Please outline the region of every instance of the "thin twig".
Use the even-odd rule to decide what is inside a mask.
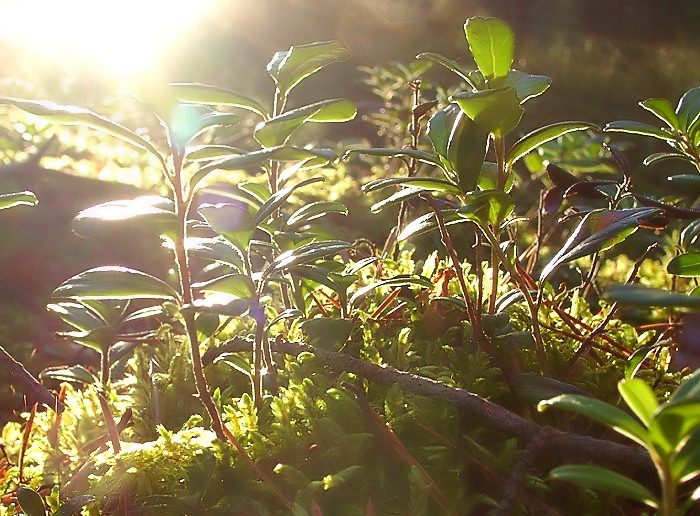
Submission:
[[[43,386],[34,376],[30,374],[22,364],[16,360],[0,345],[0,361],[6,368],[10,376],[9,383],[20,386],[23,390],[29,401],[46,405],[58,413],[62,412],[64,408],[64,404],[56,398],[56,396]]]

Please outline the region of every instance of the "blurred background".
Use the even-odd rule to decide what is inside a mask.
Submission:
[[[274,86],[264,67],[275,52],[295,45],[336,38],[351,51],[353,58],[307,80],[294,94],[291,107],[322,98],[347,97],[358,104],[359,121],[339,129],[341,136],[370,139],[376,137],[376,127],[362,122],[362,116],[381,107],[381,100],[372,93],[358,67],[386,66],[393,62],[409,64],[420,51],[439,52],[471,68],[462,24],[470,16],[496,16],[511,24],[516,35],[516,68],[529,73],[551,75],[554,84],[546,94],[530,102],[520,132],[556,121],[580,119],[600,124],[623,118],[654,122],[636,103],[650,97],[669,98],[674,104],[684,91],[700,84],[700,4],[699,0],[348,0],[119,0],[38,0],[32,1],[0,0],[0,96],[17,96],[77,104],[104,113],[116,92],[135,83],[198,82],[234,89],[270,105]],[[152,188],[144,172],[147,166],[133,149],[114,150],[113,141],[37,123],[8,108],[0,108],[0,191],[35,190],[41,202],[36,208],[21,208],[0,214],[0,343],[36,371],[61,350],[51,346],[53,328],[40,317],[51,292],[62,280],[84,269],[110,261],[126,265],[159,245],[146,239],[136,248],[118,240],[78,241],[70,232],[70,219],[81,209],[110,198],[138,194],[137,188]],[[455,85],[454,76],[436,66],[427,75],[437,84]],[[45,148],[41,165],[31,159],[55,133],[59,137]],[[10,407],[9,392],[0,394],[0,405]],[[143,269],[156,271],[160,263],[142,265]],[[35,347],[41,358],[29,358]],[[103,183],[98,179],[117,181],[128,184]]]

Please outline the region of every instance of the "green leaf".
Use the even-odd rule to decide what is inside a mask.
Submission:
[[[482,164],[482,168],[480,173],[478,186],[480,190],[495,190],[499,189],[498,180],[499,182],[498,173],[499,171],[497,163],[486,161]],[[509,173],[503,191],[507,193],[512,189],[515,179],[515,174]]]
[[[489,145],[489,132],[473,121],[463,112],[459,112],[456,117],[449,136],[447,153],[449,162],[457,176],[459,187],[462,193],[470,192],[476,189]]]
[[[295,266],[311,262],[326,256],[331,256],[343,251],[350,249],[354,246],[348,242],[333,240],[314,242],[303,245],[297,249],[291,250],[281,254],[273,261],[265,272],[266,275]]]
[[[336,41],[326,41],[290,47],[287,52],[277,51],[267,66],[267,70],[275,82],[279,91],[286,95],[304,79],[326,66],[330,64],[347,60],[350,56],[349,51]]]
[[[690,434],[688,438],[683,444],[680,449],[676,450],[671,459],[671,469],[673,478],[676,482],[681,483],[691,480],[700,474],[700,427],[696,427]]]
[[[653,98],[655,99],[650,99],[640,102],[640,106],[654,114],[658,118],[667,124],[671,129],[678,130],[679,128],[679,120],[677,115],[674,111],[673,107],[669,101],[665,99],[661,99]]]
[[[700,252],[690,252],[692,253],[687,253],[677,256],[670,261],[667,267],[667,271],[671,274],[683,277],[696,277],[700,276]]]
[[[164,159],[153,145],[129,129],[91,111],[76,106],[62,105],[46,101],[40,101],[24,100],[5,97],[0,97],[0,104],[10,104],[38,117],[57,124],[68,125],[78,125],[96,129],[137,147],[148,151],[157,158],[164,171],[168,169]]]
[[[214,205],[205,203],[199,206],[198,211],[212,228],[217,233],[225,238],[244,255],[245,254],[251,239],[256,229],[256,224],[247,206],[242,204],[220,203]]]
[[[81,365],[76,365],[68,368],[52,369],[48,369],[39,374],[40,379],[49,379],[62,382],[80,383],[90,385],[98,383],[97,377],[91,373]]]
[[[57,511],[53,516],[73,516],[79,513],[82,508],[92,503],[96,500],[96,497],[91,495],[79,495],[69,499],[62,503]]]
[[[684,131],[690,131],[693,126],[700,120],[700,87],[696,87],[687,91],[681,98],[675,112],[678,116],[680,129]]]
[[[683,380],[679,386],[669,398],[663,408],[667,408],[669,406],[681,403],[700,401],[700,368]]]
[[[470,50],[479,69],[488,80],[506,76],[512,64],[514,56],[515,42],[514,34],[508,25],[500,19],[494,18],[471,17],[465,24],[465,31]]]
[[[294,131],[306,123],[319,122],[343,122],[352,120],[358,111],[353,103],[344,99],[331,99],[304,106],[287,112],[260,123],[256,128],[254,134],[257,141],[265,147],[272,147],[286,143]]]
[[[143,196],[135,199],[110,201],[85,209],[78,213],[73,221],[72,228],[75,233],[84,237],[90,237],[101,233],[128,228],[148,228],[161,235],[173,236],[178,230],[178,218],[174,211],[174,204],[171,200],[157,196]]]
[[[563,135],[574,131],[589,130],[600,131],[599,126],[585,122],[571,121],[551,124],[540,128],[533,131],[521,138],[512,146],[507,155],[507,162],[511,165],[538,147]]]
[[[496,190],[474,192],[466,196],[463,205],[456,211],[463,217],[476,221],[482,226],[489,224],[494,226],[498,226],[510,216],[514,210],[515,204],[512,198],[504,192]]]
[[[216,159],[226,158],[234,156],[238,156],[246,153],[246,151],[242,149],[226,145],[201,145],[189,148],[186,154],[186,159],[192,162],[202,161]]]
[[[497,136],[505,136],[517,127],[524,112],[514,88],[510,87],[455,94],[450,100],[457,102],[466,115],[483,129]]]
[[[658,152],[660,153],[655,153],[648,156],[643,160],[643,165],[648,166],[658,162],[670,159],[679,159],[692,162],[692,160],[686,155],[681,153],[673,152]],[[700,177],[694,175],[690,176],[700,180]],[[679,176],[673,176],[666,179],[673,180],[672,177],[681,177]]]
[[[348,215],[348,209],[344,204],[334,201],[319,201],[307,204],[300,208],[290,215],[286,222],[286,226],[290,228],[294,228],[308,223],[314,220],[322,217],[329,213],[338,213],[344,215]]]
[[[442,179],[426,177],[395,177],[376,180],[370,182],[362,186],[363,192],[369,192],[393,186],[409,186],[417,190],[424,191],[435,191],[447,193],[460,194],[461,190],[451,182]]]
[[[432,211],[417,218],[407,225],[397,237],[399,242],[405,241],[409,238],[420,235],[438,228],[438,224]],[[442,213],[446,226],[463,223],[468,221],[466,218],[459,215],[456,210],[443,210]]]
[[[255,291],[255,287],[250,279],[246,275],[237,273],[223,275],[208,281],[193,284],[192,287],[206,292],[218,292],[230,294],[242,298],[251,298]]]
[[[677,292],[671,292],[666,290],[637,285],[618,284],[609,286],[605,289],[603,297],[612,302],[617,302],[628,305],[644,307],[649,307],[653,306],[673,308],[687,308],[696,310],[700,310],[700,296],[691,296]]]
[[[389,157],[404,157],[413,158],[418,160],[438,167],[442,167],[442,163],[432,154],[421,150],[398,148],[367,148],[363,149],[352,149],[346,152],[342,159],[344,159],[353,154]]]
[[[178,100],[182,102],[188,102],[192,103],[235,107],[251,111],[265,118],[267,117],[267,110],[258,102],[248,97],[227,89],[202,84],[190,83],[172,83],[169,86]]]
[[[357,301],[372,291],[383,287],[392,288],[408,286],[409,287],[417,287],[427,289],[434,287],[431,281],[425,277],[413,275],[398,275],[391,278],[386,278],[365,286],[355,291],[349,302],[351,306],[355,305]]]
[[[586,489],[593,489],[627,497],[646,504],[654,508],[658,508],[659,504],[658,500],[647,488],[628,477],[604,468],[592,465],[564,465],[556,468],[549,473],[548,478],[554,480],[562,480],[570,482]]]
[[[520,401],[528,405],[534,404],[561,394],[574,394],[587,396],[586,392],[579,388],[570,384],[555,379],[534,373],[521,373],[514,376],[517,396]],[[531,341],[533,340],[532,335],[528,332],[517,332],[520,336],[524,333],[524,337]],[[504,336],[513,335],[512,333]]]
[[[468,70],[455,61],[440,54],[432,52],[424,52],[416,55],[416,60],[428,60],[439,64],[455,73],[459,76],[470,86],[475,89],[476,89],[472,83]]]
[[[634,378],[622,380],[618,384],[618,389],[622,397],[626,403],[642,422],[646,427],[650,426],[655,411],[659,404],[656,396],[653,390],[641,379]]]
[[[626,120],[621,120],[608,123],[603,129],[604,132],[618,132],[648,136],[668,142],[673,142],[676,140],[675,136],[668,132],[651,125],[639,122]]]
[[[655,413],[650,430],[651,439],[660,454],[668,457],[679,447],[689,434],[700,425],[700,400],[695,399],[676,403],[666,403],[659,406]]]
[[[543,401],[538,404],[538,411],[542,412],[547,408],[551,406],[575,412],[586,416],[593,420],[603,424],[643,446],[646,444],[646,438],[647,434],[646,430],[629,415],[621,410],[613,406],[593,398],[572,394],[563,394],[550,399]]]
[[[46,509],[42,497],[35,491],[26,487],[19,487],[16,491],[16,495],[18,504],[26,516],[46,516]]]
[[[91,269],[76,275],[62,283],[53,293],[53,298],[96,299],[179,299],[179,295],[170,285],[155,277],[139,271],[119,266],[104,266]]]
[[[516,70],[509,70],[507,77],[506,84],[512,86],[515,90],[518,98],[521,104],[532,98],[540,95],[550,87],[552,81],[551,77],[539,75],[532,75]]]
[[[594,210],[586,214],[564,245],[543,269],[540,276],[540,281],[545,281],[557,267],[565,263],[594,253],[603,251],[621,242],[638,229],[639,225],[650,218],[659,214],[663,210],[656,208],[634,208],[623,210]]]
[[[376,213],[389,206],[406,201],[419,195],[426,190],[421,188],[411,187],[406,187],[399,190],[387,198],[372,205],[369,210],[373,213]]]
[[[293,185],[281,189],[271,196],[260,208],[254,216],[254,223],[256,226],[264,221],[282,206],[282,205],[296,189],[318,182],[324,181],[323,177],[312,177],[301,181]]]
[[[337,350],[347,341],[352,331],[354,323],[352,319],[340,319],[325,317],[307,320],[301,323],[300,327],[302,331],[306,336],[308,343],[313,346],[325,349]]]
[[[35,206],[38,202],[36,196],[32,192],[26,191],[21,192],[4,194],[0,194],[0,210],[14,207],[20,205]]]
[[[444,108],[434,112],[428,121],[426,128],[426,133],[429,138],[436,153],[444,159],[448,159],[448,150],[449,138],[456,118],[460,111],[459,106],[453,103]]]
[[[238,296],[221,292],[215,292],[205,296],[205,298],[194,300],[192,304],[198,313],[212,313],[230,317],[236,317],[245,313],[250,308],[250,300],[238,297]]]
[[[204,259],[216,261],[224,264],[231,265],[240,270],[244,268],[243,256],[241,252],[232,245],[223,237],[207,238],[202,238],[188,237],[185,243],[189,255]]]

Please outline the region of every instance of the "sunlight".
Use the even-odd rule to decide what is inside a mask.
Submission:
[[[1,26],[0,37],[12,44],[30,49],[36,55],[47,58],[84,60],[94,65],[102,72],[118,77],[130,76],[147,70],[153,66],[170,44],[175,42],[183,29],[194,23],[210,4],[211,0],[129,0],[111,1],[83,0],[40,0],[32,2],[0,0]]]

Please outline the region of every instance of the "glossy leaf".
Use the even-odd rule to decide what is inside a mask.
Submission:
[[[489,144],[489,132],[473,121],[463,112],[459,112],[456,117],[449,136],[447,153],[449,162],[457,176],[459,188],[462,193],[473,191],[477,187]]]
[[[675,137],[670,133],[651,125],[639,122],[626,120],[617,121],[608,123],[603,129],[604,132],[618,132],[648,136],[669,142],[675,141]]]
[[[174,211],[174,204],[171,200],[157,196],[143,196],[135,199],[110,201],[85,209],[78,213],[73,221],[72,228],[75,233],[85,237],[89,237],[109,231],[119,230],[126,227],[148,228],[159,234],[171,236],[177,232],[179,223],[177,216]]]
[[[257,225],[263,222],[284,204],[284,203],[295,190],[311,184],[324,181],[324,179],[320,177],[312,177],[301,181],[293,185],[284,188],[274,193],[260,208],[254,216],[254,224]]]
[[[643,221],[661,213],[661,209],[653,208],[636,208],[624,210],[595,210],[590,212],[582,219],[565,244],[542,270],[539,281],[545,281],[557,267],[567,262],[595,253],[603,251],[619,243],[636,230]]]
[[[649,427],[653,418],[654,413],[659,404],[656,395],[649,385],[639,378],[621,380],[618,384],[618,389],[624,401],[642,422],[645,426]]]
[[[677,256],[670,261],[667,266],[667,271],[671,274],[683,277],[696,277],[700,276],[700,252],[691,252]]]
[[[50,369],[43,371],[40,375],[40,379],[49,379],[62,382],[80,383],[89,385],[96,384],[98,381],[96,376],[91,373],[81,365],[76,365],[68,368]]]
[[[659,503],[657,499],[647,488],[628,477],[602,467],[591,465],[564,465],[556,468],[549,473],[548,478],[554,480],[562,480],[570,482],[586,489],[593,489],[627,497],[646,504],[654,508],[658,507]]]
[[[226,145],[201,145],[189,148],[186,154],[186,159],[193,162],[218,159],[241,155],[246,153],[246,150]]]
[[[514,210],[515,204],[512,198],[506,193],[496,190],[474,192],[466,196],[463,204],[457,211],[461,216],[477,221],[480,225],[485,226],[489,224],[493,226],[498,226],[510,216]]]
[[[498,165],[493,162],[486,161],[482,164],[481,173],[480,171],[478,186],[480,190],[495,190],[499,189],[498,180],[499,182],[498,173]],[[515,181],[515,174],[510,173],[507,178],[503,191],[507,193],[512,189]]]
[[[225,239],[223,237],[209,238],[200,238],[188,237],[185,243],[186,247],[189,254],[196,257],[219,262],[224,264],[231,265],[242,271],[244,267],[243,256],[241,252]]]
[[[170,285],[151,275],[135,270],[124,267],[114,266],[104,266],[91,269],[76,275],[62,283],[53,293],[53,298],[99,299],[178,299],[179,295]]]
[[[341,319],[326,317],[307,320],[301,323],[300,327],[310,345],[324,349],[338,350],[347,340],[352,332],[354,322],[350,319]]]
[[[684,378],[682,382],[669,398],[663,408],[667,408],[670,406],[683,403],[700,401],[700,369],[698,369],[688,377]]]
[[[426,133],[429,138],[436,153],[447,160],[448,154],[448,147],[450,135],[453,129],[454,123],[456,118],[460,112],[458,105],[452,103],[442,109],[435,111],[428,121],[426,128]]]
[[[412,237],[418,236],[427,232],[438,229],[438,225],[433,212],[430,212],[415,219],[405,227],[397,237],[400,242]],[[443,210],[442,213],[446,226],[468,222],[467,219],[459,215],[455,209]]]
[[[96,497],[92,495],[79,495],[71,498],[62,503],[58,509],[52,516],[73,516],[80,513],[82,508],[96,501]]]
[[[693,401],[685,401],[681,403],[671,404],[668,403],[660,405],[655,414],[650,429],[650,438],[654,444],[656,449],[663,455],[671,455],[680,445],[690,433],[700,425],[700,400]]]
[[[225,238],[244,255],[250,241],[256,229],[256,224],[247,206],[239,204],[223,203],[213,204],[203,204],[197,209],[214,231]]]
[[[387,198],[372,205],[369,210],[373,213],[376,213],[389,206],[410,200],[411,199],[416,197],[426,190],[415,187],[406,187],[399,190]]]
[[[460,108],[466,113],[468,117],[483,129],[498,136],[505,136],[517,127],[524,112],[514,88],[510,87],[455,94],[451,99],[459,104]]]
[[[277,51],[267,66],[268,72],[275,82],[279,91],[286,95],[305,78],[330,64],[347,60],[350,56],[350,52],[337,41],[329,41],[325,42],[317,42],[309,44],[290,47],[288,51]]]
[[[236,317],[242,315],[249,309],[250,303],[250,299],[241,298],[235,295],[219,292],[215,292],[207,295],[202,299],[197,299],[193,301],[193,305],[196,311],[200,313],[212,313],[230,317]]]
[[[257,141],[265,147],[272,147],[285,144],[294,131],[305,123],[318,122],[343,122],[352,120],[358,111],[353,103],[344,99],[332,99],[304,106],[287,112],[260,123],[256,128],[254,134]]]
[[[21,192],[4,194],[0,194],[0,210],[10,208],[21,205],[33,206],[38,203],[36,196],[32,192],[26,191]]]
[[[696,310],[700,310],[700,296],[687,295],[682,293],[669,291],[661,289],[648,287],[641,285],[632,285],[620,284],[610,286],[605,289],[603,297],[612,302],[618,302],[627,305],[646,307],[659,306],[657,307],[680,308],[687,308]]]
[[[680,129],[686,131],[690,131],[693,126],[700,120],[700,87],[696,87],[687,91],[681,98],[675,111],[678,116]]]
[[[512,146],[507,155],[507,162],[511,165],[530,152],[542,145],[572,131],[589,130],[600,131],[600,128],[592,124],[585,122],[561,122],[548,125],[535,130],[521,138]]]
[[[372,291],[384,287],[390,288],[403,287],[417,287],[427,289],[433,288],[432,282],[427,278],[420,276],[414,276],[400,275],[391,278],[383,279],[365,286],[355,291],[349,302],[351,306],[355,305],[357,301]]]
[[[490,80],[506,76],[513,62],[515,45],[514,35],[510,27],[504,22],[496,18],[488,18],[472,17],[465,23],[465,32],[471,53],[479,69],[486,78]]]
[[[240,298],[249,298],[255,293],[255,287],[250,279],[246,275],[237,273],[221,275],[209,281],[194,283],[192,287],[199,290],[207,292],[219,292],[233,295]]]
[[[227,89],[202,84],[190,83],[172,83],[169,86],[178,100],[182,102],[188,102],[192,103],[235,107],[251,111],[265,118],[267,117],[267,110],[258,102],[248,97]]]
[[[460,194],[460,189],[452,183],[442,179],[426,177],[395,177],[390,178],[374,180],[362,186],[362,191],[369,192],[393,186],[408,186],[423,191],[434,191],[447,193]]]
[[[26,516],[46,516],[46,508],[42,498],[36,491],[27,487],[19,487],[16,491],[17,502],[20,507]]]
[[[473,87],[468,70],[455,61],[440,54],[432,52],[424,52],[416,55],[416,60],[425,60],[437,63],[452,71],[462,78],[466,83]]]
[[[338,253],[353,248],[352,244],[342,241],[331,240],[327,241],[315,242],[303,245],[296,249],[283,253],[277,257],[264,274],[268,275],[274,272],[283,270],[287,268],[311,262],[323,257],[332,256]]]
[[[575,386],[540,374],[532,373],[521,373],[514,376],[514,380],[518,399],[522,402],[528,405],[532,405],[561,394],[573,394],[587,396],[586,392]],[[525,337],[526,341],[533,341],[532,335],[528,332],[517,332],[516,335]],[[503,345],[502,337],[495,340],[499,345]],[[502,336],[507,337],[514,334],[513,333]]]
[[[673,152],[658,152],[660,153],[655,153],[648,156],[643,160],[643,165],[648,166],[665,160],[672,159],[681,159],[687,161],[693,161],[686,155],[681,153]],[[690,177],[699,177],[694,175]],[[672,180],[670,177],[667,179]]]
[[[78,125],[98,130],[110,135],[137,147],[148,151],[157,158],[163,169],[168,169],[165,160],[153,145],[129,129],[89,110],[75,106],[62,105],[47,101],[41,101],[23,100],[5,97],[0,97],[0,104],[9,104],[53,123],[65,125]]]
[[[99,314],[87,308],[84,304],[73,302],[62,302],[58,303],[51,303],[47,305],[47,310],[59,316],[64,322],[77,329],[83,331],[87,331],[109,324]]]
[[[613,406],[593,398],[571,394],[563,394],[550,399],[543,401],[538,404],[538,411],[542,412],[547,408],[551,406],[578,413],[607,426],[643,446],[645,445],[646,430],[629,415],[621,410]]]
[[[681,483],[686,482],[700,475],[700,427],[696,427],[691,433],[680,449],[675,452],[671,461],[671,469],[673,477],[677,482]]]
[[[351,155],[356,154],[389,157],[403,157],[414,158],[420,161],[440,167],[442,166],[440,160],[430,153],[421,150],[397,148],[367,148],[365,149],[353,149],[346,152],[344,156],[344,159]]]
[[[665,99],[653,98],[655,99],[650,99],[640,102],[641,106],[652,113],[658,118],[669,126],[669,128],[676,130],[679,128],[679,120],[677,115],[675,112],[673,107],[669,101]]]
[[[334,201],[319,201],[307,204],[300,208],[290,215],[286,222],[286,226],[292,228],[305,224],[322,217],[330,213],[337,213],[343,215],[348,215],[348,209],[344,204]]]
[[[516,70],[509,70],[507,76],[506,84],[514,88],[517,96],[521,104],[532,98],[540,95],[546,91],[551,85],[552,80],[549,76],[536,75],[532,75]]]

